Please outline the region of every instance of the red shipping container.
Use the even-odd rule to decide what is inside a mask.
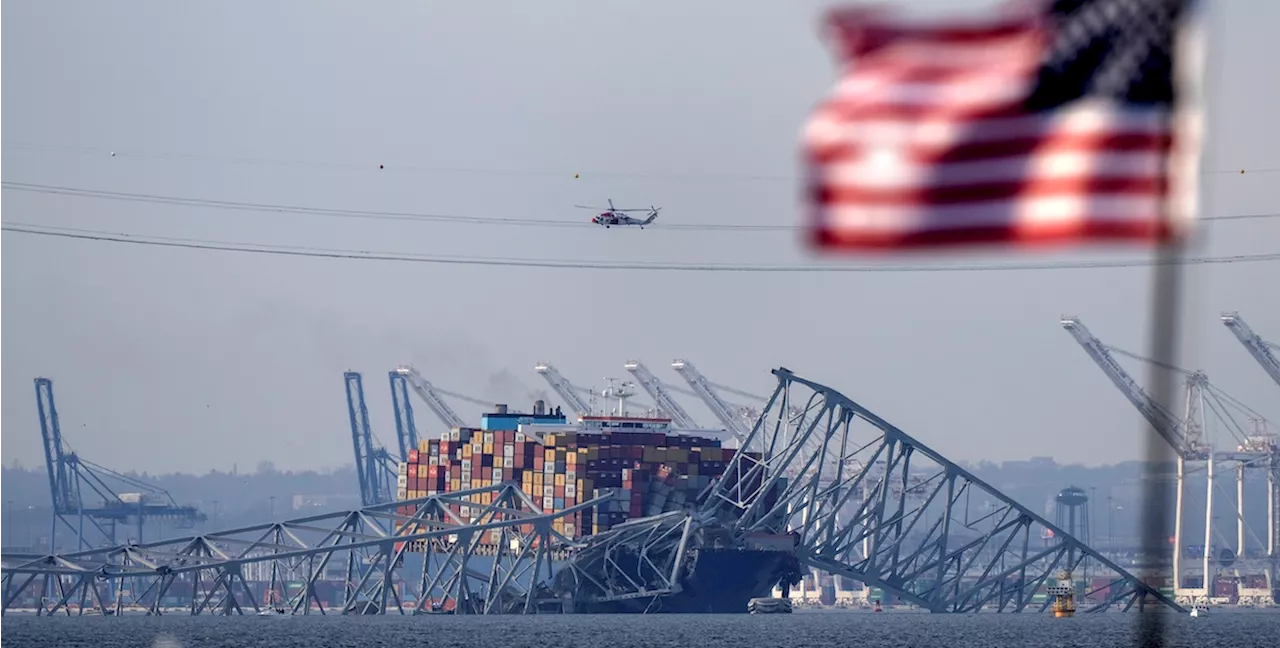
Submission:
[[[415,478],[418,473],[418,465],[416,464],[410,463],[407,468],[407,476],[411,479]]]
[[[408,453],[408,462],[412,464],[419,462],[419,453],[417,449],[411,449]]]

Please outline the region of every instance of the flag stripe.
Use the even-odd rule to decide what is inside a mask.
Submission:
[[[983,184],[965,184],[948,187],[930,186],[925,187],[915,186],[895,191],[880,189],[867,190],[851,186],[821,185],[812,197],[835,209],[847,206],[853,209],[870,209],[910,205],[946,205],[951,203],[1040,197],[1073,196],[1086,192],[1094,194],[1127,194],[1148,195],[1162,193],[1167,190],[1167,181],[1160,177],[1134,175],[1128,176],[1104,177],[1094,174],[1084,174],[1071,177],[1039,178],[1029,181],[1008,180]]]
[[[1024,35],[1039,21],[1038,16],[1028,13],[998,16],[995,20],[982,20],[966,21],[961,18],[954,18],[944,25],[924,21],[914,22],[887,15],[887,11],[864,8],[837,9],[828,14],[828,25],[853,56],[862,56],[889,44],[903,42],[943,45],[979,44]],[[887,20],[878,20],[879,15],[886,15]]]
[[[922,229],[925,224],[932,224],[934,229],[960,229],[972,227],[1008,227],[1058,224],[1078,220],[1085,216],[1101,221],[1122,222],[1143,221],[1160,207],[1160,198],[1150,192],[1130,195],[1085,195],[1081,194],[999,200],[973,201],[943,206],[921,205],[861,206],[856,207],[834,206],[827,217],[834,226],[863,230],[869,233],[908,233]]]
[[[819,249],[854,248],[865,250],[895,250],[901,248],[1003,243],[1016,243],[1023,246],[1040,244],[1053,245],[1065,240],[1093,239],[1132,240],[1166,239],[1176,232],[1170,222],[1159,218],[1157,214],[1151,214],[1149,218],[1128,222],[1079,219],[1070,222],[1039,226],[1001,226],[954,229],[923,229],[909,233],[891,234],[875,233],[853,229],[814,228],[810,243]]]
[[[910,73],[912,77],[921,80],[945,78],[948,74],[963,73],[977,73],[1001,66],[1020,65],[1039,56],[1043,49],[1043,40],[1038,37],[1021,36],[1013,39],[966,45],[943,45],[913,42],[894,45],[863,58],[859,66],[873,65],[884,73]]]
[[[1039,137],[1048,132],[1066,135],[1108,133],[1168,134],[1169,111],[1158,109],[1117,111],[1113,107],[1095,102],[1083,103],[1055,113],[982,118],[974,120],[948,117],[944,115],[927,117],[915,120],[887,118],[877,119],[860,119],[855,124],[845,120],[838,110],[824,109],[807,124],[805,143],[811,149],[842,144],[864,144],[883,140],[886,134],[905,145],[918,149],[932,149],[1017,138]]]
[[[1083,238],[1160,238],[1172,231],[1165,214],[1170,185],[1170,152],[1175,144],[1169,105],[1135,105],[1112,98],[1085,98],[1042,113],[1029,110],[1026,103],[1036,89],[1048,39],[1041,22],[1022,17],[981,25],[937,29],[874,24],[874,14],[862,13],[840,29],[853,65],[807,124],[803,137],[810,178],[805,197],[812,207],[813,242],[819,246],[864,247]]]
[[[863,172],[885,167],[891,153],[893,161],[901,161],[891,166],[908,171],[917,166],[952,165],[997,162],[1034,156],[1041,157],[1082,152],[1089,153],[1163,152],[1171,146],[1173,139],[1170,133],[1147,132],[1131,133],[1117,131],[1058,135],[1052,129],[1039,139],[1033,135],[1007,139],[960,143],[951,148],[930,148],[899,145],[893,142],[875,142],[853,146],[830,147],[821,153],[821,158],[835,167],[858,166]],[[947,170],[935,171],[930,177],[947,177]],[[1008,172],[1025,167],[1000,166]]]

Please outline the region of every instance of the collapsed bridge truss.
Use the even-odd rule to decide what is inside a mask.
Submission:
[[[1033,603],[1033,594],[1064,570],[1077,578],[1089,571],[1106,578],[1106,586],[1085,588],[1083,611],[1141,608],[1153,604],[1183,611],[1176,603],[1129,572],[839,392],[779,368],[777,388],[742,446],[764,449],[763,460],[737,453],[721,478],[701,495],[699,508],[680,520],[667,516],[629,523],[624,533],[639,539],[638,546],[622,546],[616,533],[590,539],[574,564],[574,573],[609,586],[593,588],[600,602],[679,594],[679,565],[691,551],[687,537],[714,536],[717,543],[750,546],[752,537],[790,535],[800,565],[883,589],[933,612],[1047,610],[1050,600]],[[650,577],[637,583],[635,573],[610,558],[620,553],[644,556]]]
[[[173,592],[189,596],[189,613],[240,614],[329,614],[315,587],[325,574],[338,574],[345,587],[338,614],[423,613],[445,610],[460,613],[528,612],[555,599],[548,591],[553,559],[561,560],[573,541],[553,529],[552,521],[603,503],[612,493],[555,513],[545,513],[514,484],[499,485],[160,542],[124,545],[59,555],[3,555],[3,613],[11,610],[18,599],[34,600],[36,615],[73,614],[167,613],[162,601]],[[249,571],[268,576],[274,601],[258,600],[245,577]],[[419,574],[403,574],[400,568],[409,554],[419,556],[422,564]],[[287,575],[305,581],[302,589],[290,597],[281,593]]]
[[[837,391],[778,368],[776,390],[745,444],[758,443],[768,450],[760,462],[742,454],[735,456],[721,481],[711,487],[704,508],[740,535],[760,531],[796,533],[798,558],[808,566],[898,593],[905,600],[935,612],[1021,611],[1027,608],[1034,592],[1063,569],[1079,577],[1086,562],[1114,575],[1105,592],[1085,591],[1085,599],[1097,601],[1089,610],[1157,603],[1181,610],[1173,601],[1089,547]],[[790,469],[802,476],[789,480],[781,477]],[[794,407],[801,411],[798,416],[787,413]]]
[[[119,612],[125,606],[161,614],[160,598],[178,583],[191,593],[190,612],[240,613],[264,609],[249,590],[243,574],[251,564],[270,563],[273,590],[277,571],[304,575],[305,585],[279,611],[296,614],[327,613],[314,586],[335,559],[344,572],[346,587],[339,613],[527,613],[549,608],[559,612],[575,598],[597,603],[646,602],[640,609],[660,609],[664,597],[680,596],[703,548],[750,547],[761,538],[790,538],[769,578],[792,581],[802,566],[881,588],[932,612],[1018,612],[1049,608],[1033,595],[1062,570],[1079,577],[1094,569],[1081,611],[1142,608],[1152,605],[1183,611],[1176,603],[1113,562],[839,392],[777,368],[775,391],[742,446],[765,450],[759,459],[737,452],[722,475],[685,510],[628,522],[577,542],[554,532],[552,520],[609,501],[612,492],[560,512],[545,513],[512,483],[189,538],[53,556],[5,555],[2,562],[5,611],[36,582],[44,583],[38,614],[78,611]],[[133,602],[103,598],[100,582],[131,580]],[[414,546],[423,551],[419,578],[399,581],[402,561]],[[469,506],[473,516],[457,514],[457,505]]]

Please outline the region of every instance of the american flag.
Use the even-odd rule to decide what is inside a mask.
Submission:
[[[1162,242],[1186,234],[1194,216],[1199,143],[1196,71],[1184,64],[1200,60],[1187,53],[1190,0],[1059,0],[1013,3],[980,17],[920,23],[879,7],[837,9],[826,16],[848,67],[833,92],[813,113],[803,133],[812,241],[819,248],[861,249],[1004,243],[1064,243],[1094,240]]]

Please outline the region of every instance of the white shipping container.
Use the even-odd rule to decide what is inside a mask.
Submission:
[[[401,500],[407,499],[407,490],[404,488],[398,488],[397,490],[396,499]]]
[[[403,475],[399,475],[397,478],[397,484],[398,488],[407,488],[407,476]]]
[[[577,492],[577,488],[575,484],[567,484],[565,488],[565,493],[566,497],[575,497]]]

